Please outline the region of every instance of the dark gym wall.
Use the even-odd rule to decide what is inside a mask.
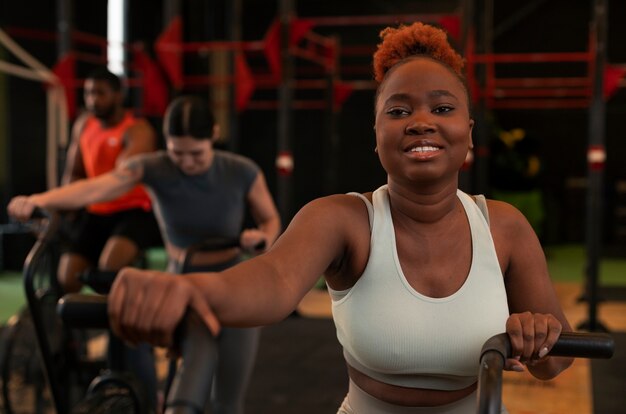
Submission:
[[[335,193],[354,191],[366,192],[371,191],[386,182],[386,176],[374,151],[375,146],[373,106],[374,90],[354,91],[344,104],[337,116],[335,129],[340,143],[337,152],[337,163],[332,163],[328,113],[320,110],[294,110],[293,134],[295,167],[294,174],[294,204],[298,207],[317,197]],[[429,13],[452,13],[459,4],[458,0],[451,0],[434,2],[426,0],[408,1],[403,0],[383,1],[370,0],[341,2],[308,0],[295,0],[296,13],[299,18],[328,16],[372,16]],[[273,166],[276,148],[275,139],[277,132],[277,113],[272,111],[246,111],[241,116],[241,151],[259,160],[266,169],[271,187],[274,182],[275,172]],[[244,0],[244,14],[242,18],[243,37],[247,40],[262,38],[271,23],[277,16],[277,3],[264,0]],[[330,26],[315,27],[315,32],[325,36],[338,36],[342,46],[371,44],[372,53],[379,40],[379,32],[384,26],[355,26],[346,27]],[[370,58],[357,62],[364,65],[365,74],[353,79],[371,80]],[[308,97],[303,91],[296,91],[295,100]],[[276,94],[265,92],[267,96],[276,98]],[[270,132],[263,136],[258,132]],[[316,97],[324,97],[318,93]]]
[[[294,111],[294,152],[296,167],[294,174],[294,204],[298,207],[312,199],[332,192],[369,191],[384,183],[385,177],[374,152],[373,113],[373,91],[360,91],[352,94],[337,117],[337,132],[340,140],[338,164],[332,182],[327,179],[330,164],[327,114],[319,110]],[[498,123],[505,129],[521,127],[540,138],[544,171],[543,188],[549,201],[550,242],[580,242],[583,237],[585,160],[588,116],[586,110],[507,110],[494,113]],[[6,138],[5,147],[7,163],[1,167],[7,180],[0,182],[4,206],[10,195],[40,191],[45,188],[45,95],[39,83],[1,76],[8,92],[2,129]],[[591,1],[553,0],[533,3],[537,6],[523,18],[516,21],[511,20],[521,9],[519,3],[495,0],[494,26],[500,30],[494,40],[494,52],[551,52],[586,50],[591,9]],[[372,15],[453,11],[460,1],[375,0],[341,1],[294,0],[299,17],[331,15]],[[246,111],[239,115],[239,151],[257,161],[267,175],[270,188],[274,192],[277,124],[277,112],[270,110]],[[223,40],[229,28],[226,20],[228,0],[210,1],[182,0],[186,40]],[[607,201],[616,198],[612,193],[616,180],[626,180],[626,166],[621,161],[626,154],[624,114],[626,110],[625,92],[623,87],[607,104]],[[4,27],[15,26],[52,31],[56,29],[56,13],[54,1],[40,3],[35,14],[28,2],[1,1],[0,6],[0,24]],[[130,40],[143,42],[150,47],[162,29],[162,1],[137,0],[130,2]],[[261,39],[278,12],[278,0],[243,0],[242,33],[244,41]],[[106,30],[106,0],[84,2],[74,0],[74,26],[78,30],[103,36]],[[612,0],[609,4],[609,61],[626,63],[626,49],[621,45],[626,29],[621,21],[626,14],[626,1]],[[377,44],[379,27],[321,27],[315,31],[324,35],[339,35],[343,44]],[[27,50],[48,66],[52,66],[57,58],[55,44],[17,39]],[[582,69],[569,65],[557,67],[557,72],[568,76]],[[607,227],[611,226],[614,203],[607,206]],[[276,98],[275,91],[265,91],[263,98]],[[512,69],[503,69],[512,75],[527,76]]]
[[[553,110],[494,110],[494,115],[502,129],[525,128],[529,135],[539,140],[543,171],[541,183],[547,216],[544,241],[549,243],[580,242],[584,240],[586,200],[587,151],[589,115],[586,109],[557,109]],[[494,13],[494,49],[495,53],[538,52],[579,52],[588,50],[590,22],[592,18],[591,2],[570,2],[558,0],[533,3],[537,6],[523,18],[510,25],[513,13],[522,9],[511,2],[496,1]],[[603,233],[605,241],[610,244],[624,243],[625,236],[620,239],[616,231],[616,211],[622,201],[616,191],[616,184],[626,179],[626,167],[622,161],[626,155],[626,129],[623,120],[626,109],[626,88],[621,88],[606,104],[606,132],[605,143],[607,152]],[[622,18],[626,15],[626,1],[609,1],[608,42],[607,49],[608,63],[626,63],[626,50],[621,41],[626,34]],[[583,64],[566,63],[541,66],[539,70],[550,72],[550,76],[584,76],[586,69]],[[514,67],[498,67],[500,76],[532,76],[539,65],[518,65]]]
[[[5,98],[2,104],[4,122],[0,126],[6,140],[2,149],[4,153],[0,156],[5,162],[0,166],[4,179],[1,183],[0,193],[3,201],[0,217],[6,223],[6,212],[4,207],[11,195],[22,193],[30,193],[44,189],[46,185],[45,177],[46,113],[46,93],[41,83],[25,79],[0,75],[3,90],[0,96]],[[12,27],[23,27],[44,30],[55,30],[55,21],[49,18],[55,15],[54,2],[43,2],[37,6],[38,13],[33,13],[32,5],[21,2],[1,1],[0,6],[0,26],[6,30]],[[45,65],[50,66],[56,58],[56,51],[54,43],[46,43],[25,39],[17,43]],[[3,58],[14,64],[24,66],[22,62],[2,47]]]

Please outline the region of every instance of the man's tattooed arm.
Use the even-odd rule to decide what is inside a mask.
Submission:
[[[124,160],[113,172],[114,177],[125,183],[131,181],[135,183],[141,180],[143,173],[143,169],[141,164],[138,159],[134,158],[129,158],[131,159]]]

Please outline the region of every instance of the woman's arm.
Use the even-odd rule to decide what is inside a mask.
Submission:
[[[280,218],[275,204],[267,186],[263,173],[259,171],[253,183],[247,196],[248,203],[253,219],[257,225],[257,229],[247,229],[242,232],[241,237],[241,245],[245,248],[252,248],[265,240],[266,250],[272,245],[279,235],[281,228]]]
[[[28,220],[36,207],[47,209],[77,209],[93,203],[115,199],[130,190],[141,181],[143,174],[143,166],[136,157],[123,163],[112,172],[88,179],[82,179],[46,192],[27,196],[15,196],[8,205],[7,210],[9,215],[20,220]]]
[[[222,272],[213,274],[195,273],[175,277],[161,272],[126,268],[121,271],[115,281],[109,297],[109,310],[111,325],[117,335],[132,342],[145,340],[157,345],[166,346],[170,344],[173,328],[189,305],[200,314],[209,326],[217,319],[222,324],[230,326],[258,326],[277,322],[288,316],[296,307],[299,302],[330,266],[350,257],[352,252],[351,232],[357,217],[364,215],[359,200],[353,201],[351,196],[334,196],[316,200],[303,207],[269,251]],[[366,215],[362,224],[368,226]]]
[[[572,331],[562,310],[550,278],[544,253],[536,234],[524,216],[516,208],[504,203],[490,202],[489,208],[495,220],[491,223],[499,228],[494,235],[494,240],[499,248],[499,254],[503,251],[508,258],[505,270],[505,283],[511,316],[508,319],[506,328],[512,343],[513,354],[518,360],[510,360],[507,365],[509,369],[521,370],[524,363],[534,376],[541,379],[551,379],[572,364],[572,358],[544,357],[557,340],[562,331]]]

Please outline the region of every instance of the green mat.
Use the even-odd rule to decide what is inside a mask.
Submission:
[[[584,247],[579,245],[565,245],[561,246],[553,246],[545,248],[548,267],[552,280],[556,282],[578,282],[582,283],[584,279],[584,272],[586,259],[586,255]],[[603,258],[600,262],[599,272],[601,285],[613,285],[626,286],[626,259],[608,258]]]
[[[19,272],[4,272],[0,274],[0,325],[5,323],[11,315],[15,314],[25,303],[25,298],[23,293],[22,280],[22,274]]]
[[[22,273],[14,271],[0,272],[0,325],[3,325],[12,315],[17,313],[26,303],[25,297],[23,292],[22,279]],[[161,270],[165,269],[167,262],[167,256],[164,249],[160,248],[149,249],[146,253],[146,257],[149,268]]]

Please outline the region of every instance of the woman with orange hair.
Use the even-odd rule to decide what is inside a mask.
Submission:
[[[529,372],[541,379],[553,378],[570,365],[572,359],[547,356],[562,331],[571,329],[557,301],[540,243],[525,217],[511,205],[460,192],[457,177],[472,143],[473,121],[470,115],[468,92],[462,77],[463,60],[449,44],[444,31],[418,22],[409,26],[383,30],[382,41],[374,57],[375,78],[379,82],[375,104],[376,150],[388,177],[387,183],[371,193],[327,196],[313,201],[302,208],[272,248],[265,254],[207,278],[203,273],[176,278],[157,272],[124,268],[115,282],[108,304],[113,330],[129,341],[149,340],[159,345],[171,345],[173,328],[188,305],[198,312],[215,333],[221,326],[246,326],[272,324],[286,318],[323,273],[330,293],[338,338],[344,349],[350,380],[349,391],[338,413],[355,414],[471,413],[474,409],[480,346],[492,335],[506,331],[511,340],[514,357],[506,362],[506,369]],[[151,298],[162,298],[168,296],[167,302],[151,303]]]

